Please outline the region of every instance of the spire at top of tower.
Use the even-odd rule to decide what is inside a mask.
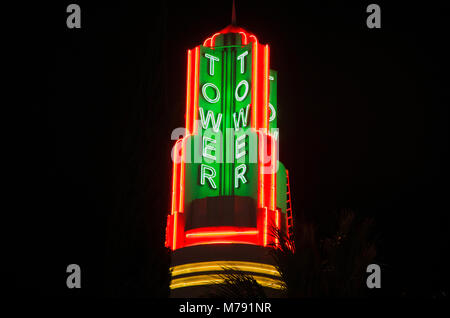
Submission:
[[[232,9],[232,18],[231,25],[236,26],[236,15],[235,4],[235,0],[233,0]]]

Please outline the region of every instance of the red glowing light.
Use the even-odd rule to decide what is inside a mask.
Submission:
[[[193,134],[197,134],[197,124],[198,104],[198,98],[199,72],[199,68],[200,48],[198,45],[195,49],[195,57],[194,78],[194,98],[193,102],[194,106],[193,121]]]
[[[172,201],[171,214],[173,214],[176,210],[178,200],[177,195],[179,193],[178,188],[179,181],[178,178],[178,168],[179,164],[178,160],[181,142],[182,142],[182,139],[179,139],[175,144],[174,148],[173,157],[173,168],[172,189]]]
[[[185,238],[185,246],[190,246],[204,244],[215,244],[219,242],[235,243],[244,244],[257,244],[258,229],[254,228],[243,227],[225,226],[221,226],[219,227],[208,227],[195,229],[186,231]]]
[[[187,59],[188,57],[187,64],[187,72],[186,93],[186,125],[185,123],[186,131],[186,135],[189,134],[190,129],[190,125],[191,117],[190,119],[191,113],[191,72],[192,67],[191,60],[192,62],[191,55],[191,50],[188,50]]]
[[[273,239],[269,238],[268,227],[274,224],[276,228],[280,228],[280,214],[276,207],[276,175],[277,155],[276,140],[268,134],[269,120],[269,90],[270,50],[269,45],[260,45],[255,35],[248,33],[244,29],[234,26],[228,27],[210,36],[203,42],[203,46],[214,48],[218,36],[227,33],[241,34],[241,45],[247,45],[252,42],[251,97],[251,128],[257,131],[259,141],[258,152],[258,179],[257,200],[258,212],[256,228],[229,227],[225,226],[193,229],[185,232],[184,227],[185,218],[184,211],[185,173],[187,138],[198,133],[197,121],[199,105],[200,45],[187,52],[186,105],[186,133],[184,138],[177,141],[174,147],[174,156],[172,184],[172,197],[171,214],[168,218],[167,225],[166,245],[174,250],[182,247],[203,244],[256,244],[264,246],[273,243]],[[181,152],[181,161],[175,161],[175,155],[179,156]],[[269,155],[270,163],[264,158]],[[280,243],[275,238],[275,244]]]
[[[242,35],[241,39],[242,37],[241,43],[242,41],[242,45],[247,45],[248,41],[247,43],[247,34],[244,32],[240,31],[239,33]]]

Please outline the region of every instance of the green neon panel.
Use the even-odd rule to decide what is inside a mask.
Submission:
[[[277,174],[277,207],[280,208],[283,213],[286,213],[287,203],[287,182],[286,169],[284,165],[284,164],[279,161],[278,160],[279,168]]]
[[[277,128],[278,111],[277,106],[277,71],[271,70],[270,69],[269,76],[269,102],[273,107],[275,111],[275,115],[273,120],[269,121],[269,131],[273,128]],[[269,112],[270,114],[271,110],[269,107]],[[273,117],[271,116],[268,118],[270,119]]]
[[[216,40],[216,49],[200,46],[199,95],[198,135],[189,137],[187,145],[189,149],[185,173],[185,203],[189,204],[193,200],[207,197],[236,195],[257,198],[258,172],[257,153],[249,150],[249,142],[251,138],[256,139],[256,134],[250,130],[251,114],[247,106],[251,103],[252,45],[240,46],[240,36],[225,38],[218,36]],[[241,153],[244,149],[247,153],[235,161],[236,139],[245,134],[245,147],[239,148]],[[204,178],[205,184],[201,184],[201,177],[202,165],[206,165],[206,171],[208,175],[214,170],[216,175],[213,179],[216,188],[211,187],[210,179]],[[204,139],[206,144],[216,149],[207,149],[207,155],[217,157],[213,159],[204,157],[202,152]],[[205,130],[201,122],[201,110],[203,114],[204,123],[209,125]],[[237,178],[238,184],[236,189],[236,169],[242,176]],[[219,132],[212,131],[215,122]],[[235,127],[236,121],[240,128],[236,132]],[[220,134],[223,134],[223,141],[220,145]],[[252,154],[255,163],[250,163]],[[214,63],[214,69],[213,74],[211,64]],[[244,54],[238,61],[239,55]],[[235,39],[239,39],[239,43],[236,43]],[[210,111],[209,123],[207,119]],[[245,171],[241,165],[245,164]]]

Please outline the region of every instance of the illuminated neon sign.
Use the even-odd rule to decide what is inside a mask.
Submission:
[[[234,25],[230,26],[206,39],[203,44],[187,51],[186,106],[186,128],[184,137],[176,142],[173,149],[172,195],[171,212],[167,220],[166,245],[173,250],[193,245],[234,243],[267,246],[278,243],[269,233],[273,227],[286,230],[286,170],[278,159],[277,94],[277,72],[270,69],[270,46],[260,44],[256,36]]]

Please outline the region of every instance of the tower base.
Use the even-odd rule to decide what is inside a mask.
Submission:
[[[223,277],[227,270],[231,269],[240,271],[250,275],[263,287],[264,292],[267,297],[282,297],[284,286],[279,273],[270,254],[270,248],[255,245],[245,244],[209,244],[186,247],[175,250],[172,254],[171,268],[172,270],[172,280],[170,285],[171,291],[170,297],[175,298],[186,298],[209,297],[217,291],[217,284],[223,283]]]

